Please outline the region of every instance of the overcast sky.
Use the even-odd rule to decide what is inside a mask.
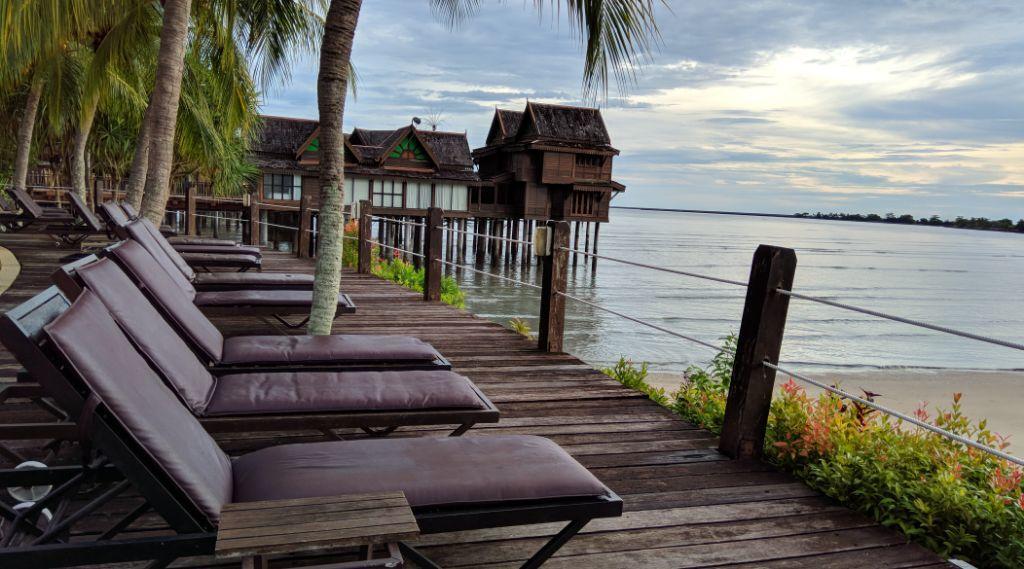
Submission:
[[[615,162],[615,178],[628,188],[615,203],[622,205],[792,213],[797,211],[908,212],[916,215],[1024,217],[1024,1],[760,1],[670,0],[671,10],[659,10],[663,44],[626,94],[612,88],[608,100],[598,100],[619,155]],[[365,0],[357,32],[354,59],[360,79],[357,99],[348,103],[345,127],[392,128],[408,124],[411,117],[442,113],[442,130],[467,131],[472,147],[482,145],[495,107],[521,109],[527,100],[580,105],[582,54],[567,24],[550,12],[538,17],[530,0],[486,1],[477,15],[454,32],[435,22],[425,0]],[[265,114],[316,118],[316,63],[312,59],[295,68],[291,83],[266,95]]]

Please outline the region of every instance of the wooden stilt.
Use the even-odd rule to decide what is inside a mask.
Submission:
[[[574,234],[574,238],[573,249],[579,250],[580,226],[580,222],[575,222]],[[572,255],[572,265],[574,269],[577,265],[578,259],[578,254],[574,252]]]
[[[468,236],[466,233],[469,221],[467,217],[460,220],[460,229],[463,232],[459,234],[459,258],[458,262],[461,264],[465,263],[467,254],[467,248]]]
[[[486,247],[483,236],[486,235],[487,227],[487,222],[486,218],[476,218],[474,225],[474,231],[476,235],[474,237],[474,249],[475,263],[477,267],[483,266],[486,253]]]
[[[413,226],[412,244],[412,251],[423,255],[422,231],[423,227],[419,226]],[[418,269],[422,267],[422,257],[417,256],[413,256],[412,260],[414,268]],[[425,223],[425,218],[414,218],[413,220],[418,223]]]
[[[519,240],[520,230],[520,220],[517,219],[512,221],[511,234],[511,239],[516,241]],[[519,252],[519,244],[513,241],[510,245],[510,249],[509,262],[515,262]]]
[[[583,251],[590,252],[590,226],[591,226],[590,222],[586,222],[585,227],[585,240],[584,247]],[[586,265],[587,259],[588,258],[584,257],[584,268]]]
[[[591,252],[596,255],[598,252],[598,243],[599,231],[601,224],[600,222],[595,222],[594,233],[593,248]],[[598,261],[597,257],[591,257],[592,268],[592,272],[596,272],[597,262]]]

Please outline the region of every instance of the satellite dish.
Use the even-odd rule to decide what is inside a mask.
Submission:
[[[416,125],[420,125],[422,122],[420,118],[418,117],[413,117],[412,119],[412,123]]]

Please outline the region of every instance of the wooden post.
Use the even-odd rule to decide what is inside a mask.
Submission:
[[[249,205],[248,210],[249,214],[249,238],[248,245],[260,246],[260,230],[259,226],[260,216],[260,207],[258,198],[256,192],[249,195]]]
[[[358,267],[357,272],[361,274],[369,274],[371,269],[371,264],[372,246],[370,242],[372,239],[372,208],[371,203],[367,200],[361,200],[359,204],[359,209],[360,215],[358,227],[359,232],[358,249]]]
[[[422,239],[424,227],[418,226],[413,226],[412,245],[412,251],[423,255],[423,239]],[[412,258],[412,262],[415,269],[419,269],[423,266],[422,257],[414,255]],[[424,225],[427,218],[413,218],[413,220]]]
[[[600,222],[595,222],[594,233],[593,248],[591,252],[596,255],[598,252],[598,245],[599,231],[601,224]],[[596,256],[591,258],[592,266],[592,272],[596,271],[597,263],[598,260]]]
[[[442,234],[443,212],[440,208],[432,207],[428,209],[426,233],[425,271],[424,286],[424,301],[439,301],[441,284],[442,268]]]
[[[738,340],[736,357],[729,390],[719,447],[722,453],[733,458],[756,458],[762,454],[776,371],[763,365],[764,361],[777,362],[781,347],[790,297],[775,292],[779,287],[791,291],[797,260],[793,249],[762,245],[754,253]]]
[[[186,230],[186,234],[192,236],[197,235],[196,200],[196,189],[195,184],[189,183],[186,179],[185,184],[186,218],[185,222]]]
[[[580,226],[580,221],[575,222],[573,250],[579,250]],[[579,254],[574,252],[572,255],[572,262],[574,269],[577,265],[578,259]]]
[[[98,210],[100,204],[103,203],[103,186],[99,177],[93,177],[92,181],[93,183],[92,190],[92,204],[93,210]]]
[[[478,268],[483,266],[486,253],[486,242],[483,236],[487,233],[487,219],[478,217],[475,221],[474,226],[474,246],[475,264]]]
[[[310,257],[311,226],[311,213],[310,206],[311,196],[302,195],[300,199],[299,210],[299,223],[297,233],[298,233],[296,241],[297,257],[302,258],[306,258]]]
[[[543,271],[538,346],[541,351],[550,352],[563,352],[563,346],[565,307],[565,297],[560,294],[565,292],[567,280],[569,233],[569,224],[564,221],[549,221],[548,226],[550,231],[551,247],[550,254],[542,258]]]
[[[512,242],[510,244],[509,262],[514,262],[518,256],[519,250],[519,244],[514,241],[519,241],[520,227],[520,220],[517,219],[512,222],[511,235]]]
[[[583,251],[590,252],[590,222],[585,222],[585,241]],[[584,256],[584,268],[586,265],[587,257]]]

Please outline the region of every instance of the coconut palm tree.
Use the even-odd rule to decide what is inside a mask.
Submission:
[[[316,335],[329,335],[335,314],[342,260],[343,192],[344,160],[343,117],[351,51],[362,0],[332,0],[327,13],[321,51],[317,90],[320,127],[320,248],[316,263],[313,301],[307,332]],[[533,5],[539,11],[549,4],[556,9],[564,9],[584,48],[584,90],[589,94],[607,90],[610,74],[621,86],[633,79],[638,65],[649,55],[651,44],[659,38],[654,12],[659,0],[534,0]],[[452,28],[475,13],[480,0],[429,0],[434,14]]]

